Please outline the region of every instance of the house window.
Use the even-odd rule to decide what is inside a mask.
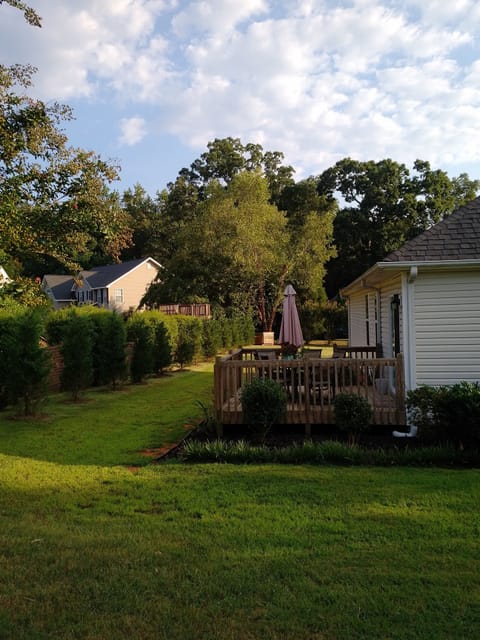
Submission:
[[[114,290],[114,300],[115,304],[120,304],[124,302],[124,293],[122,288],[120,288]]]

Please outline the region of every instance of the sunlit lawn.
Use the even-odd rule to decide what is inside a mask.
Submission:
[[[183,425],[196,406],[195,399],[209,399],[212,367],[159,380],[115,394],[104,393],[99,404],[96,394],[80,407],[65,405],[56,397],[47,422],[19,424],[0,415],[0,637],[14,640],[89,639],[237,640],[475,639],[480,629],[479,515],[480,474],[479,470],[392,469],[264,465],[187,465],[174,462],[143,466],[133,473],[123,466],[146,460],[136,452],[145,447],[156,446],[184,433]],[[118,416],[107,426],[98,416],[105,401],[117,403]],[[91,411],[79,422],[75,412]]]
[[[87,392],[80,403],[72,403],[64,393],[51,396],[42,408],[44,416],[40,419],[18,420],[0,412],[0,451],[7,454],[19,455],[66,464],[99,464],[103,465],[146,464],[150,461],[141,452],[148,448],[160,447],[176,442],[186,434],[185,428],[202,415],[197,400],[208,406],[212,403],[212,364],[208,363],[158,378],[154,378],[141,385],[128,385],[116,391],[96,389]]]

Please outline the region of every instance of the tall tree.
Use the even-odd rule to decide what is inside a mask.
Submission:
[[[345,203],[335,218],[334,227],[334,240],[337,250],[337,257],[333,258],[327,266],[326,286],[329,296],[335,295],[340,288],[408,240],[453,211],[457,207],[474,198],[480,186],[480,181],[470,179],[464,174],[451,180],[443,170],[432,170],[428,162],[416,160],[412,174],[406,166],[389,159],[376,162],[361,162],[346,157],[321,174],[318,179],[318,193],[333,202],[339,194]]]
[[[103,160],[93,152],[72,148],[67,145],[67,138],[59,129],[60,123],[73,117],[70,108],[56,103],[49,104],[29,98],[23,91],[30,86],[34,67],[16,64],[12,67],[0,67],[0,250],[20,262],[35,265],[47,258],[66,268],[74,269],[80,263],[86,266],[94,261],[118,260],[122,249],[131,241],[127,215],[122,212],[117,195],[109,190],[108,185],[118,177],[117,168]]]
[[[132,245],[122,250],[122,260],[129,260],[143,257],[150,255],[157,259],[161,259],[162,245],[160,231],[160,207],[159,203],[149,196],[143,187],[137,183],[133,189],[127,189],[122,196],[122,206],[129,219],[129,225],[132,231]]]
[[[182,226],[175,236],[176,252],[166,264],[162,284],[153,285],[147,299],[148,303],[186,300],[207,299],[214,305],[246,310],[250,308],[255,310],[259,326],[269,331],[282,298],[287,277],[299,283],[305,293],[322,288],[323,265],[331,254],[330,241],[333,215],[321,217],[314,212],[306,216],[303,226],[290,227],[286,215],[270,202],[270,192],[267,178],[259,172],[244,171],[234,176],[226,186],[214,181],[209,184],[203,201],[198,204],[196,213],[187,225]]]

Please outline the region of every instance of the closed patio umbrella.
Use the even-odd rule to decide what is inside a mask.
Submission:
[[[296,291],[290,283],[286,288],[284,293],[283,312],[279,337],[279,342],[282,344],[291,344],[298,348],[304,345],[304,341],[295,299]]]

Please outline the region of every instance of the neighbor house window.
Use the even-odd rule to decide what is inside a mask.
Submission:
[[[124,299],[124,294],[123,289],[119,288],[114,290],[114,301],[116,304],[123,303]]]

